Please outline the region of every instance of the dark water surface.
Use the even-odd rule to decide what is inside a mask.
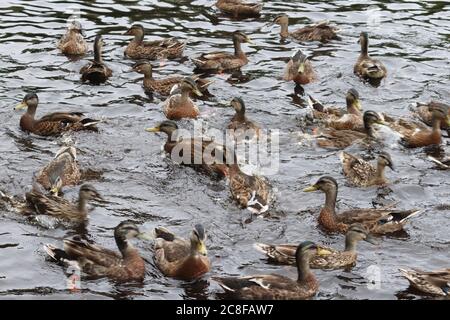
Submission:
[[[123,299],[214,299],[221,290],[208,278],[212,274],[282,273],[295,278],[295,268],[267,264],[252,247],[253,242],[297,242],[307,239],[342,248],[343,235],[326,235],[317,228],[316,217],[323,200],[323,194],[304,194],[301,189],[324,174],[335,176],[340,184],[339,205],[341,209],[354,206],[370,207],[377,194],[376,188],[356,189],[345,186],[336,153],[319,149],[303,138],[299,119],[303,111],[292,99],[293,84],[279,81],[285,63],[281,58],[290,56],[295,48],[302,48],[311,56],[320,80],[305,87],[308,93],[326,103],[344,106],[346,91],[352,86],[360,92],[364,109],[384,111],[394,115],[409,115],[408,104],[433,99],[449,103],[450,7],[441,1],[407,1],[394,4],[387,1],[371,1],[362,6],[358,1],[266,1],[261,18],[234,22],[218,14],[210,1],[30,1],[7,0],[1,2],[0,68],[0,189],[21,196],[29,189],[33,173],[48,162],[59,147],[57,140],[30,136],[20,131],[18,124],[21,113],[12,110],[28,90],[36,90],[40,99],[38,114],[65,110],[86,112],[90,116],[104,119],[99,134],[80,133],[75,136],[81,167],[102,173],[101,177],[90,182],[112,203],[95,207],[87,230],[89,238],[104,246],[115,247],[111,231],[121,220],[132,219],[148,230],[162,224],[186,237],[195,222],[203,223],[209,232],[208,246],[213,268],[211,273],[195,283],[187,283],[163,277],[153,265],[150,243],[139,244],[148,263],[148,273],[143,285],[118,285],[106,279],[82,281],[82,293],[71,293],[66,290],[66,277],[61,267],[46,260],[41,244],[49,242],[58,245],[68,230],[44,228],[28,223],[14,213],[0,209],[0,298]],[[251,61],[243,70],[254,78],[247,83],[232,85],[226,82],[226,76],[216,76],[210,90],[216,96],[212,101],[197,102],[209,127],[224,129],[233,113],[231,109],[215,107],[218,102],[242,95],[246,102],[249,116],[267,129],[280,129],[280,168],[278,174],[268,177],[277,192],[272,217],[259,219],[247,224],[248,212],[238,209],[230,200],[227,186],[224,181],[216,182],[188,168],[177,166],[161,156],[161,147],[165,137],[146,133],[144,129],[163,119],[159,100],[150,101],[141,88],[140,74],[124,73],[134,62],[123,57],[123,50],[129,38],[121,35],[135,21],[147,28],[147,39],[174,36],[189,42],[184,54],[188,57],[212,50],[232,50],[227,33],[239,29],[252,37],[256,44],[244,47]],[[425,208],[424,214],[409,223],[403,237],[385,237],[378,247],[363,243],[359,244],[359,263],[350,271],[316,271],[321,287],[316,299],[381,299],[418,298],[405,290],[409,283],[398,274],[397,267],[436,269],[449,267],[450,172],[435,170],[422,151],[393,147],[390,151],[398,171],[387,173],[394,183],[385,200],[398,202],[398,208]],[[75,6],[82,11],[81,20],[91,45],[96,32],[103,34],[105,45],[104,58],[115,74],[107,84],[95,87],[81,84],[78,71],[90,55],[78,61],[70,61],[56,50],[56,43],[66,27],[66,21]],[[274,16],[283,12],[290,13],[292,26],[328,18],[342,29],[342,40],[324,44],[280,44],[277,27],[265,26]],[[385,63],[390,75],[377,89],[361,82],[351,72],[359,51],[358,36],[363,29],[369,31],[371,52]],[[154,75],[191,74],[193,64],[187,60],[182,63],[168,60]],[[74,198],[79,190],[65,187],[67,197]],[[379,275],[380,282],[370,285],[372,272]],[[190,127],[190,121],[182,121],[181,126]],[[363,152],[354,146],[352,152]]]

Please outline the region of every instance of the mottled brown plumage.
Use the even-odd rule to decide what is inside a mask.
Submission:
[[[190,98],[190,93],[194,93],[199,96],[202,96],[202,94],[197,87],[196,83],[193,79],[189,77],[183,78],[178,87],[178,89],[173,89],[171,94],[164,102],[163,110],[166,117],[171,120],[179,120],[183,118],[196,118],[201,114],[198,108]]]
[[[344,251],[340,251],[329,247],[319,245],[319,252],[310,259],[310,267],[314,269],[331,269],[348,268],[354,266],[357,260],[356,246],[359,241],[363,240],[373,244],[378,244],[367,232],[364,226],[360,224],[351,225],[346,234]],[[257,243],[253,246],[259,251],[266,255],[270,261],[282,264],[287,264],[291,265],[295,264],[295,254],[297,246],[290,244],[271,245],[267,244]]]
[[[408,270],[402,269],[398,269],[402,274],[409,282],[412,287],[426,294],[436,296],[450,296],[450,267],[449,269],[445,269],[433,271],[424,271],[417,269]]]
[[[318,221],[321,226],[329,232],[337,232],[346,233],[350,225],[354,223],[360,223],[364,225],[371,234],[384,234],[391,233],[402,230],[406,222],[412,217],[418,214],[421,210],[396,210],[388,207],[377,209],[351,209],[337,214],[335,209],[338,187],[336,180],[331,177],[325,176],[319,179],[315,184],[303,190],[305,192],[310,192],[319,190],[325,193],[326,197],[325,201],[325,205],[322,209],[319,216]]]
[[[230,104],[236,112],[227,127],[227,129],[231,130],[230,134],[231,133],[236,141],[236,142],[240,142],[246,139],[252,139],[260,136],[260,127],[254,122],[250,120],[246,117],[246,109],[244,101],[240,98],[236,97],[231,100]]]
[[[84,82],[88,81],[93,84],[100,84],[106,82],[108,78],[112,76],[112,71],[103,61],[102,57],[102,53],[103,41],[101,35],[97,35],[94,42],[94,59],[80,69],[81,79]]]
[[[88,47],[86,42],[83,36],[81,24],[77,21],[73,20],[68,27],[65,35],[61,37],[58,43],[58,47],[63,54],[70,55],[84,55],[87,51]]]
[[[126,31],[125,35],[131,35],[135,37],[128,45],[125,50],[125,55],[132,59],[146,59],[151,60],[168,58],[166,59],[173,59],[182,57],[185,47],[185,43],[173,38],[151,41],[144,41],[145,30],[141,24],[134,24]]]
[[[450,117],[450,106],[446,104],[434,101],[430,101],[429,103],[417,103],[414,109],[412,110],[414,115],[420,119],[422,121],[429,126],[432,126],[433,118],[433,113],[432,111],[436,108],[442,108],[447,110],[447,113]],[[441,129],[446,130],[450,130],[450,126],[444,121],[445,122],[441,122]]]
[[[343,168],[343,172],[347,179],[352,185],[360,187],[366,187],[376,185],[385,185],[389,183],[385,176],[385,167],[388,166],[393,170],[393,163],[389,154],[385,152],[380,153],[378,158],[376,167],[363,159],[345,152],[341,152],[339,156],[341,160]]]
[[[227,163],[232,160],[227,159],[229,153],[225,147],[225,146],[218,144],[209,139],[198,137],[186,139],[177,136],[178,127],[174,121],[165,121],[152,128],[145,129],[149,132],[164,132],[167,136],[167,140],[164,146],[165,151],[172,160],[181,164],[195,168],[204,172],[207,174],[216,176],[222,178],[228,175],[228,168]]]
[[[241,47],[241,43],[252,43],[249,37],[239,31],[235,31],[232,35],[233,42],[234,46],[234,54],[226,52],[216,51],[218,52],[204,53],[196,58],[192,59],[192,62],[196,65],[197,69],[207,72],[226,72],[233,71],[240,68],[248,63],[247,57]]]
[[[289,17],[285,14],[277,16],[272,22],[281,26],[280,35],[282,39],[290,38],[296,41],[314,41],[327,42],[334,39],[340,39],[337,35],[338,30],[335,26],[330,26],[327,21],[323,21],[297,29],[291,32],[290,33],[288,29],[289,23]]]
[[[368,35],[366,32],[362,32],[360,35],[359,41],[361,45],[361,52],[354,66],[354,73],[363,78],[368,79],[379,80],[385,77],[387,73],[385,66],[378,60],[371,58],[368,53]]]
[[[100,121],[86,118],[83,118],[83,113],[77,112],[59,112],[48,114],[37,120],[35,118],[36,110],[39,102],[38,97],[35,93],[28,93],[24,98],[20,104],[15,107],[16,110],[27,108],[27,112],[20,118],[20,126],[23,131],[43,136],[53,136],[61,134],[68,131],[79,131],[83,130],[98,131],[96,124]]]
[[[309,264],[310,260],[319,250],[316,244],[307,241],[300,244],[297,249],[295,255],[298,274],[298,278],[294,280],[284,276],[276,274],[266,275],[257,275],[237,277],[211,277],[215,281],[226,291],[227,294],[236,299],[255,300],[294,300],[305,299],[314,296],[317,292],[319,288],[319,283],[310,269]]]
[[[223,13],[233,16],[234,18],[243,17],[252,17],[259,16],[261,11],[263,7],[263,3],[252,3],[240,0],[218,0],[215,4],[218,9]]]
[[[291,57],[287,64],[285,68],[283,80],[288,81],[293,81],[297,84],[302,85],[314,82],[317,78],[311,63],[307,58],[307,56],[302,53],[299,49],[295,54],[295,55]]]
[[[210,263],[207,255],[207,251],[205,243],[206,239],[206,235],[203,225],[197,224],[192,232],[189,240],[179,238],[165,228],[155,228],[156,237],[154,248],[155,252],[154,259],[156,265],[162,272],[166,276],[188,281],[199,278],[210,270]]]
[[[120,282],[136,281],[143,282],[145,275],[145,263],[138,251],[129,241],[133,238],[141,238],[143,235],[134,223],[125,221],[120,223],[114,230],[114,237],[120,253],[91,243],[83,239],[79,235],[64,239],[64,249],[62,250],[50,244],[44,245],[44,250],[55,260],[67,266],[78,269],[90,276],[97,277],[107,277]]]

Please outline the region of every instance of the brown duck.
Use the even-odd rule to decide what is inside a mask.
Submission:
[[[237,142],[239,142],[246,138],[249,139],[260,136],[260,127],[254,122],[248,119],[246,115],[246,109],[244,101],[240,97],[236,97],[231,100],[230,104],[234,109],[236,113],[235,113],[227,127],[227,129],[231,130],[231,133]]]
[[[304,85],[312,82],[316,80],[317,78],[311,63],[307,57],[307,56],[303,54],[301,50],[298,50],[295,55],[291,57],[286,66],[283,78],[283,80],[288,81],[293,81],[299,85]]]
[[[97,35],[94,42],[94,59],[80,69],[81,79],[84,82],[88,81],[93,84],[100,84],[106,82],[108,78],[112,76],[112,71],[103,61],[102,57],[102,53],[103,41],[101,35]]]
[[[154,246],[155,253],[154,258],[155,264],[162,272],[166,276],[187,281],[191,281],[197,279],[210,270],[210,263],[207,255],[207,251],[205,243],[206,239],[206,233],[204,227],[200,224],[196,224],[192,232],[189,240],[182,239],[177,237],[172,233],[166,229],[160,227],[155,229],[156,238]]]
[[[234,18],[243,17],[255,17],[259,16],[261,11],[263,7],[263,3],[251,3],[240,0],[218,0],[215,4],[218,9],[223,13],[233,16]]]
[[[60,49],[63,54],[70,55],[84,55],[87,51],[88,47],[86,42],[84,38],[81,24],[77,20],[73,20],[67,29],[66,33],[60,40],[58,44],[58,48]]]
[[[338,28],[329,25],[328,21],[322,21],[316,24],[314,24],[301,28],[295,30],[291,32],[288,31],[289,19],[288,15],[284,14],[278,16],[274,19],[273,23],[281,26],[280,35],[282,39],[290,38],[296,41],[314,41],[327,42],[334,39],[339,39],[338,35],[337,37]]]
[[[447,113],[450,117],[450,106],[446,104],[440,102],[432,101],[428,102],[430,103],[417,103],[415,108],[413,110],[414,115],[420,119],[426,124],[429,126],[432,126],[433,117],[433,113],[432,110],[436,108],[443,108],[447,110]],[[450,130],[450,126],[444,121],[445,122],[441,122],[441,129],[446,130]]]
[[[371,58],[368,53],[368,36],[367,32],[362,32],[360,35],[359,41],[361,45],[361,52],[354,66],[354,73],[363,78],[368,79],[379,80],[385,77],[387,73],[385,66],[378,60]]]
[[[352,209],[336,214],[336,203],[338,187],[336,180],[328,176],[323,176],[313,185],[303,190],[305,192],[320,191],[324,192],[326,197],[324,206],[321,210],[318,219],[319,225],[329,232],[335,232],[346,233],[352,223],[360,223],[364,225],[371,234],[384,234],[396,232],[402,230],[406,222],[412,217],[420,213],[420,210],[397,210],[389,208],[373,209]]]
[[[98,131],[96,125],[100,121],[87,118],[83,118],[83,113],[77,112],[59,112],[48,114],[37,120],[35,118],[36,111],[39,101],[36,93],[27,93],[21,103],[14,108],[17,110],[27,108],[27,112],[20,118],[20,126],[23,131],[42,136],[53,136],[61,134],[68,131],[79,131],[83,130]]]
[[[198,108],[190,98],[190,94],[193,93],[198,96],[202,96],[202,94],[198,88],[194,80],[190,77],[186,77],[174,88],[172,88],[171,95],[164,101],[164,105],[163,110],[166,117],[171,120],[179,120],[183,118],[196,118],[201,114]]]

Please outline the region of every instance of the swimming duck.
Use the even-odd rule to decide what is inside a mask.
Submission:
[[[284,40],[288,38],[298,41],[314,41],[327,42],[334,39],[339,39],[338,35],[337,37],[338,28],[329,25],[328,21],[324,21],[301,28],[297,29],[292,32],[288,32],[289,19],[288,15],[284,14],[278,16],[274,19],[273,23],[281,26],[280,36]]]
[[[366,187],[376,185],[384,185],[388,183],[388,181],[385,177],[385,167],[387,166],[393,170],[394,168],[391,156],[385,152],[381,152],[378,158],[376,167],[361,158],[342,151],[339,155],[343,166],[343,172],[349,182],[353,185],[360,187]]]
[[[210,270],[210,262],[207,256],[207,251],[205,243],[206,239],[206,233],[204,227],[200,224],[196,224],[192,232],[189,241],[178,237],[166,229],[160,227],[155,229],[156,238],[154,248],[155,252],[154,259],[156,266],[161,270],[164,275],[182,280],[189,281],[199,278]]]
[[[106,82],[108,78],[112,76],[112,70],[103,62],[102,55],[103,40],[101,35],[97,35],[94,42],[94,59],[80,69],[81,79],[84,82],[88,81],[93,84],[98,84]]]
[[[228,177],[229,181],[229,186],[233,199],[238,203],[240,207],[248,209],[251,212],[258,215],[266,212],[269,208],[269,204],[271,200],[271,189],[267,181],[262,177],[254,175],[248,175],[240,170],[239,165],[235,162],[229,165]]]
[[[201,114],[198,108],[190,98],[189,96],[191,92],[198,96],[202,96],[202,94],[199,90],[194,80],[189,77],[184,77],[177,87],[178,89],[171,92],[171,95],[164,101],[164,105],[163,110],[166,117],[171,120],[179,120],[183,118],[196,118]]]
[[[207,72],[219,72],[232,71],[240,68],[248,63],[247,57],[241,47],[241,43],[252,43],[251,39],[246,35],[239,31],[235,31],[232,35],[233,42],[234,46],[234,54],[229,53],[220,51],[208,53],[204,53],[200,56],[196,58],[192,59],[192,61],[195,65],[197,69]]]
[[[367,32],[361,32],[360,36],[359,41],[361,45],[361,52],[354,67],[354,73],[361,77],[366,79],[370,79],[379,80],[385,77],[387,73],[385,66],[378,60],[371,58],[368,53],[368,36]]]
[[[292,300],[305,299],[314,296],[317,292],[319,288],[319,282],[311,271],[309,265],[311,258],[319,252],[319,247],[311,242],[307,241],[301,243],[298,247],[295,254],[298,274],[298,278],[294,280],[284,276],[276,274],[264,275],[256,275],[237,277],[212,277],[212,280],[216,281],[224,290],[234,298],[250,300]]]
[[[352,223],[361,223],[373,234],[382,234],[391,233],[402,230],[406,222],[412,217],[420,213],[420,210],[397,210],[385,207],[386,208],[374,209],[370,208],[364,209],[351,209],[337,214],[335,209],[338,187],[336,180],[328,176],[323,176],[313,185],[303,190],[305,192],[322,191],[326,194],[325,204],[320,213],[318,220],[319,224],[329,232],[337,232],[346,233]]]
[[[59,112],[48,114],[37,120],[35,119],[35,115],[39,100],[36,93],[27,93],[21,103],[16,106],[15,110],[27,108],[27,112],[20,118],[20,126],[23,131],[42,136],[52,136],[61,134],[68,131],[78,131],[85,130],[98,131],[96,125],[100,121],[87,118],[83,118],[83,113],[79,112]]]
[[[430,101],[429,103],[418,103],[416,104],[414,109],[413,110],[414,115],[420,119],[429,126],[432,126],[433,116],[432,110],[436,108],[443,108],[447,110],[447,113],[450,117],[450,106],[443,103],[438,102],[434,101]],[[446,130],[450,130],[450,126],[448,126],[446,122],[441,122],[441,129]]]
[[[125,221],[119,224],[114,230],[114,237],[120,253],[91,243],[83,239],[78,235],[64,239],[64,249],[59,249],[50,244],[44,245],[44,249],[50,257],[64,265],[74,267],[93,277],[107,277],[120,282],[135,281],[143,282],[145,275],[145,263],[138,251],[129,240],[133,238],[145,238],[145,235],[139,231],[138,227],[133,222]]]
[[[259,16],[261,11],[263,7],[263,3],[251,3],[245,2],[241,0],[218,0],[215,4],[218,9],[223,13],[233,16],[234,18],[243,17],[250,17]]]
[[[210,175],[216,175],[220,178],[225,177],[228,173],[227,159],[228,153],[224,145],[220,145],[209,139],[201,137],[186,139],[177,136],[178,125],[172,121],[163,121],[155,127],[146,129],[147,132],[162,132],[167,134],[167,140],[164,146],[165,152],[171,156],[172,160],[181,164],[194,167],[201,170]],[[175,147],[181,151],[176,153],[176,155],[179,159],[172,158],[172,151]],[[190,153],[187,159],[183,152],[183,151],[187,151]],[[201,150],[202,152],[196,151],[194,150]]]
[[[445,269],[433,271],[428,272],[416,269],[411,270],[399,269],[402,274],[409,282],[412,287],[426,294],[437,296],[450,296],[450,269]]]
[[[236,113],[235,113],[227,127],[231,132],[236,141],[241,141],[246,138],[252,139],[254,136],[258,137],[260,134],[260,127],[255,123],[247,118],[245,113],[246,111],[245,104],[242,98],[236,97],[231,100],[230,104],[234,109]]]
[[[81,24],[74,19],[68,27],[65,35],[60,39],[58,43],[58,47],[63,54],[72,55],[84,55],[87,51],[88,47],[86,42],[83,36],[82,28]]]
[[[346,234],[345,241],[345,248],[343,252],[329,247],[319,246],[319,252],[310,259],[310,267],[316,269],[336,269],[353,267],[356,263],[357,259],[356,246],[359,241],[363,240],[375,245],[379,243],[370,235],[362,224],[355,223],[350,226]],[[257,250],[267,255],[269,260],[277,263],[290,265],[295,264],[295,254],[297,246],[290,244],[271,245],[267,244],[257,243],[254,246]]]
[[[165,78],[159,79],[154,79],[152,75],[152,67],[150,63],[146,60],[142,60],[137,62],[133,65],[132,70],[139,73],[144,75],[143,86],[146,91],[151,92],[155,92],[161,95],[165,96],[169,96],[171,91],[175,85],[179,85],[185,77],[176,75]],[[195,82],[197,87],[202,94],[208,94],[208,90],[207,87],[213,82],[206,79],[202,79],[199,75],[195,75],[191,77]]]
[[[372,139],[376,139],[374,124],[385,124],[384,119],[377,113],[371,110],[364,112],[363,116],[363,120],[364,126],[363,132],[352,130],[339,130],[332,128],[326,128],[322,130],[317,136],[317,145],[323,148],[328,148],[343,149],[351,145],[356,142],[367,138]]]
[[[101,196],[93,186],[89,184],[85,184],[80,187],[78,200],[77,203],[73,203],[61,197],[50,194],[51,195],[44,194],[34,189],[26,194],[26,200],[29,208],[38,214],[43,215],[48,215],[67,222],[78,223],[84,222],[87,218],[88,213],[87,202],[91,200],[102,200]],[[30,213],[26,211],[25,214]]]
[[[447,111],[447,109],[443,107],[434,107],[431,112],[432,112],[432,129],[426,128],[406,128],[402,126],[395,126],[395,124],[390,127],[397,131],[404,136],[400,141],[401,144],[406,147],[411,148],[423,147],[431,145],[438,145],[442,142],[441,131],[441,123],[443,122],[450,126],[450,116]]]
[[[146,59],[150,60],[161,59],[173,59],[182,57],[185,47],[185,43],[172,38],[152,41],[144,41],[145,30],[143,26],[139,24],[133,24],[124,34],[134,36],[134,39],[130,42],[125,50],[125,55],[132,59]]]
[[[307,84],[316,80],[317,78],[311,63],[307,57],[301,50],[298,50],[290,59],[286,65],[283,80],[288,81],[294,81],[296,84],[301,85]]]
[[[55,179],[59,180],[60,184],[57,188],[64,186],[71,185],[75,185],[79,184],[81,178],[81,174],[77,163],[76,154],[76,148],[72,146],[66,147],[61,148],[56,154],[53,160],[38,172],[36,181],[42,185],[47,190],[51,189],[54,184]]]

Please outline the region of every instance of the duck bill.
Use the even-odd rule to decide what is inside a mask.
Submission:
[[[21,103],[17,104],[14,108],[14,110],[20,110],[25,109],[27,108],[27,104],[26,103],[22,101]]]
[[[359,99],[358,99],[354,102],[354,106],[357,108],[355,109],[362,111],[362,108],[361,103]]]
[[[206,256],[207,254],[207,249],[205,243],[202,241],[200,241],[197,245],[197,252],[202,255]]]
[[[331,251],[324,248],[318,247],[317,250],[317,255],[330,255],[332,252]]]
[[[149,128],[145,129],[145,131],[150,132],[160,132],[160,128],[158,127],[152,127],[154,128]]]
[[[50,193],[54,196],[58,196],[59,192],[59,188],[57,187],[53,187],[50,189]]]
[[[131,29],[129,29],[124,33],[122,34],[124,35],[133,35],[131,33]]]
[[[151,241],[155,239],[155,236],[151,233],[146,232],[142,232],[140,233],[135,237],[141,240],[147,241]]]
[[[203,95],[198,88],[194,88],[193,91],[194,95],[195,93],[196,95],[202,97],[200,96],[204,96]]]
[[[250,44],[254,44],[254,43],[250,37],[246,37],[246,42]]]
[[[313,185],[308,187],[304,189],[303,188],[303,192],[313,192],[318,190],[317,186]]]
[[[305,66],[304,62],[301,62],[298,69],[298,73],[303,73],[305,70]]]

